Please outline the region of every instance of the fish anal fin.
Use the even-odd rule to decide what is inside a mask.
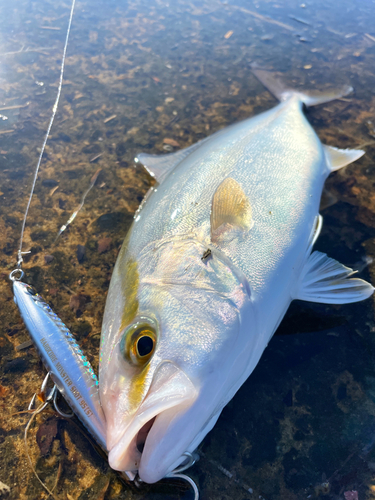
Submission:
[[[367,298],[373,294],[374,288],[370,283],[358,278],[351,278],[356,272],[324,254],[315,250],[309,257],[302,270],[300,278],[292,298],[307,301],[330,304],[342,304],[355,302],[363,300]]]
[[[253,225],[251,204],[239,183],[230,177],[223,180],[214,193],[212,201],[211,218],[211,238],[214,242],[222,233],[235,228],[245,231],[249,230]]]
[[[330,171],[334,171],[339,169],[357,160],[365,154],[365,151],[361,150],[351,149],[340,149],[332,146],[324,145],[324,150],[326,155],[328,167]]]

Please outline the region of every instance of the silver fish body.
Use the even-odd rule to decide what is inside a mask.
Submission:
[[[253,370],[292,300],[296,298],[329,303],[344,303],[364,299],[373,293],[373,287],[360,279],[351,279],[351,270],[322,254],[311,251],[320,229],[319,203],[324,182],[331,171],[359,158],[363,153],[324,147],[302,112],[303,99],[297,94],[288,94],[288,99],[269,111],[224,129],[186,150],[165,156],[139,155],[139,159],[159,182],[150,192],[138,211],[120,252],[110,284],[103,324],[100,361],[100,395],[107,422],[107,445],[110,465],[117,470],[138,471],[142,480],[153,483],[182,463],[184,451],[192,452],[214,425],[221,411]]]
[[[14,299],[20,311],[22,317],[37,350],[53,381],[72,409],[101,447],[106,451],[106,429],[105,418],[99,401],[99,383],[90,363],[79,347],[73,335],[51,308],[32,287],[20,281],[13,280]]]

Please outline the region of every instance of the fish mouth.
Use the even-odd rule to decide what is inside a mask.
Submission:
[[[179,451],[178,446],[173,451],[177,453],[168,453],[169,459],[162,450],[160,444],[168,431],[170,423],[189,408],[197,397],[197,390],[187,375],[170,361],[161,363],[155,372],[149,391],[144,400],[120,436],[118,438],[118,429],[114,431],[116,442],[111,441],[110,428],[107,433],[108,460],[109,464],[114,470],[123,471],[139,472],[141,479],[147,482],[155,482],[163,477],[169,470],[175,468],[175,462],[180,459],[185,450]],[[143,476],[140,470],[145,469],[145,464],[150,461],[150,455],[154,460],[155,454],[160,455],[159,465],[165,472],[161,473],[144,471]]]
[[[137,450],[141,453],[143,452],[146,440],[149,433],[155,421],[156,417],[153,417],[152,419],[145,424],[143,426],[139,431],[136,438],[136,446]]]

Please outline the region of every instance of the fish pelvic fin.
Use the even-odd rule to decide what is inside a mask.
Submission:
[[[329,102],[347,95],[353,91],[352,86],[344,85],[338,88],[329,89],[325,91],[311,91],[303,92],[286,87],[285,83],[273,72],[258,68],[254,63],[251,67],[252,72],[256,77],[269,91],[277,99],[281,102],[288,100],[293,95],[297,95],[304,104],[309,107]]]
[[[222,181],[213,195],[210,221],[211,223],[211,237],[212,241],[217,240],[220,235],[225,232],[232,229],[237,228],[243,231],[249,230],[253,226],[252,213],[252,209],[248,198],[239,183],[232,178],[228,177]]]
[[[341,149],[330,146],[324,145],[324,149],[326,157],[328,167],[331,172],[339,169],[353,162],[362,157],[366,152],[362,150],[350,149]]]
[[[361,279],[352,277],[356,272],[321,252],[315,251],[309,257],[303,268],[294,293],[292,298],[312,302],[331,304],[342,304],[355,302],[363,300],[371,296],[374,291],[374,287],[369,283]]]

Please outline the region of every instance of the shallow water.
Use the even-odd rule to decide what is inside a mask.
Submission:
[[[309,119],[324,143],[340,147],[362,147],[367,151],[364,158],[329,177],[323,209],[324,226],[316,248],[350,266],[363,269],[360,275],[375,282],[375,265],[365,257],[375,258],[375,84],[375,1],[310,2],[180,1],[77,1],[70,41],[62,97],[36,187],[25,236],[25,248],[33,251],[24,264],[28,282],[32,283],[75,334],[97,369],[100,328],[106,294],[117,253],[138,205],[153,181],[148,174],[132,160],[138,151],[160,153],[186,147],[222,127],[272,107],[277,102],[250,73],[250,63],[256,61],[262,66],[282,72],[290,85],[317,88],[348,83],[355,88],[349,97],[307,111]],[[222,413],[218,423],[199,448],[201,459],[189,472],[199,486],[202,499],[239,499],[294,500],[308,498],[345,499],[347,491],[356,491],[360,500],[375,497],[375,343],[374,300],[342,307],[294,302],[255,371]],[[31,396],[39,388],[45,372],[34,349],[15,350],[29,338],[14,304],[8,273],[14,268],[22,218],[38,156],[55,98],[69,6],[57,2],[16,0],[0,3],[0,142],[1,326],[0,399],[2,418],[0,425],[0,480],[9,486],[11,499],[38,499],[47,497],[29,469],[22,441],[27,416],[14,414],[27,408]],[[192,498],[191,490],[168,483],[136,490],[123,483],[72,424],[47,414],[38,418],[29,436],[30,454],[42,478],[51,488],[57,476],[56,496],[60,499],[151,499]],[[58,230],[74,212],[97,169],[100,175],[77,218],[54,244]]]

